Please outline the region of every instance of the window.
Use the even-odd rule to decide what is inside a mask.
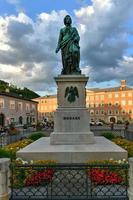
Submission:
[[[128,103],[129,106],[132,106],[132,100],[129,100]]]
[[[86,106],[89,107],[89,103],[87,103]],[[53,106],[53,109],[56,109],[56,106]]]
[[[94,107],[94,104],[92,103],[91,102],[90,107]]]
[[[119,97],[118,93],[115,93],[115,98],[118,98]]]
[[[122,100],[121,103],[124,107],[126,105],[126,101],[124,100]]]
[[[129,110],[129,114],[132,114],[132,110]]]
[[[109,109],[108,114],[112,114],[112,111],[110,110]]]
[[[132,97],[132,93],[130,91],[128,94],[128,97]]]
[[[95,100],[99,100],[99,96],[97,94],[95,97]]]
[[[96,113],[97,116],[99,113],[99,111],[94,112]]]
[[[124,97],[125,97],[125,93],[122,92],[121,96]]]
[[[89,97],[86,97],[86,101],[89,101]]]
[[[4,108],[4,99],[0,98],[0,109]]]
[[[10,103],[10,109],[15,109],[15,101],[11,100]]]
[[[115,105],[118,106],[119,104],[119,102],[115,102]]]
[[[102,109],[101,112],[102,116],[104,113],[104,111]]]
[[[19,102],[18,105],[18,109],[19,111],[22,110],[22,102]]]
[[[100,98],[102,100],[104,100],[104,95],[101,95]]]
[[[26,104],[26,111],[30,111],[30,105],[28,104]]]
[[[112,93],[108,94],[108,98],[112,98],[112,94],[110,94]]]
[[[35,106],[36,105],[32,104],[32,111],[35,111]]]
[[[117,110],[115,110],[115,114],[119,114],[119,111]]]
[[[90,110],[90,114],[93,115],[94,114],[94,110]]]

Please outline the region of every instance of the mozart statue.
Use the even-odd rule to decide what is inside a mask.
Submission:
[[[70,16],[68,15],[66,15],[64,19],[65,28],[61,28],[58,41],[58,44],[56,50],[56,54],[61,48],[62,62],[63,68],[61,74],[65,75],[72,74],[81,74],[81,70],[79,69],[80,55],[80,51],[79,42],[80,38],[78,32],[76,28],[71,26],[72,22],[72,20]]]

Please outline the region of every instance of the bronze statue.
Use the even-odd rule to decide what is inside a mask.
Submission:
[[[66,15],[64,19],[64,21],[65,27],[60,30],[59,38],[58,43],[56,50],[56,54],[61,49],[62,58],[62,62],[63,68],[61,74],[65,75],[72,74],[81,74],[81,70],[79,69],[80,55],[80,51],[79,42],[80,38],[78,32],[76,28],[71,26],[72,22],[72,20],[70,16],[68,15]]]

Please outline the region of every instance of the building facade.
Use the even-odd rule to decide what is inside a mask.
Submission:
[[[33,100],[36,101],[38,104],[38,120],[41,122],[45,120],[46,119],[50,120],[48,121],[53,121],[54,111],[56,110],[57,106],[57,96],[55,95],[46,95],[48,96],[40,97]]]
[[[86,105],[88,109],[90,115],[90,119],[93,121],[101,121],[101,120],[107,123],[113,122],[116,123],[124,122],[126,121],[133,122],[133,88],[128,87],[125,80],[121,80],[120,86],[118,87],[100,89],[96,88],[97,89],[86,89]],[[52,120],[55,111],[57,107],[57,99],[56,95],[52,95],[54,96],[46,96],[35,99],[34,100],[38,102],[38,117],[39,121],[43,121],[45,117],[46,118],[50,118],[48,119]]]
[[[19,124],[28,124],[37,123],[37,102],[30,100],[28,100],[18,96],[12,95],[9,93],[0,93],[0,126],[7,126],[12,123]]]

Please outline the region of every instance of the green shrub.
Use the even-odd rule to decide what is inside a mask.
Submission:
[[[0,149],[0,158],[6,158],[15,159],[16,157],[16,153],[2,149]]]
[[[44,134],[41,132],[36,132],[32,134],[28,137],[28,138],[34,141],[38,140],[39,138],[44,137]]]
[[[115,138],[115,135],[111,132],[106,132],[101,135],[110,140],[111,140]]]

